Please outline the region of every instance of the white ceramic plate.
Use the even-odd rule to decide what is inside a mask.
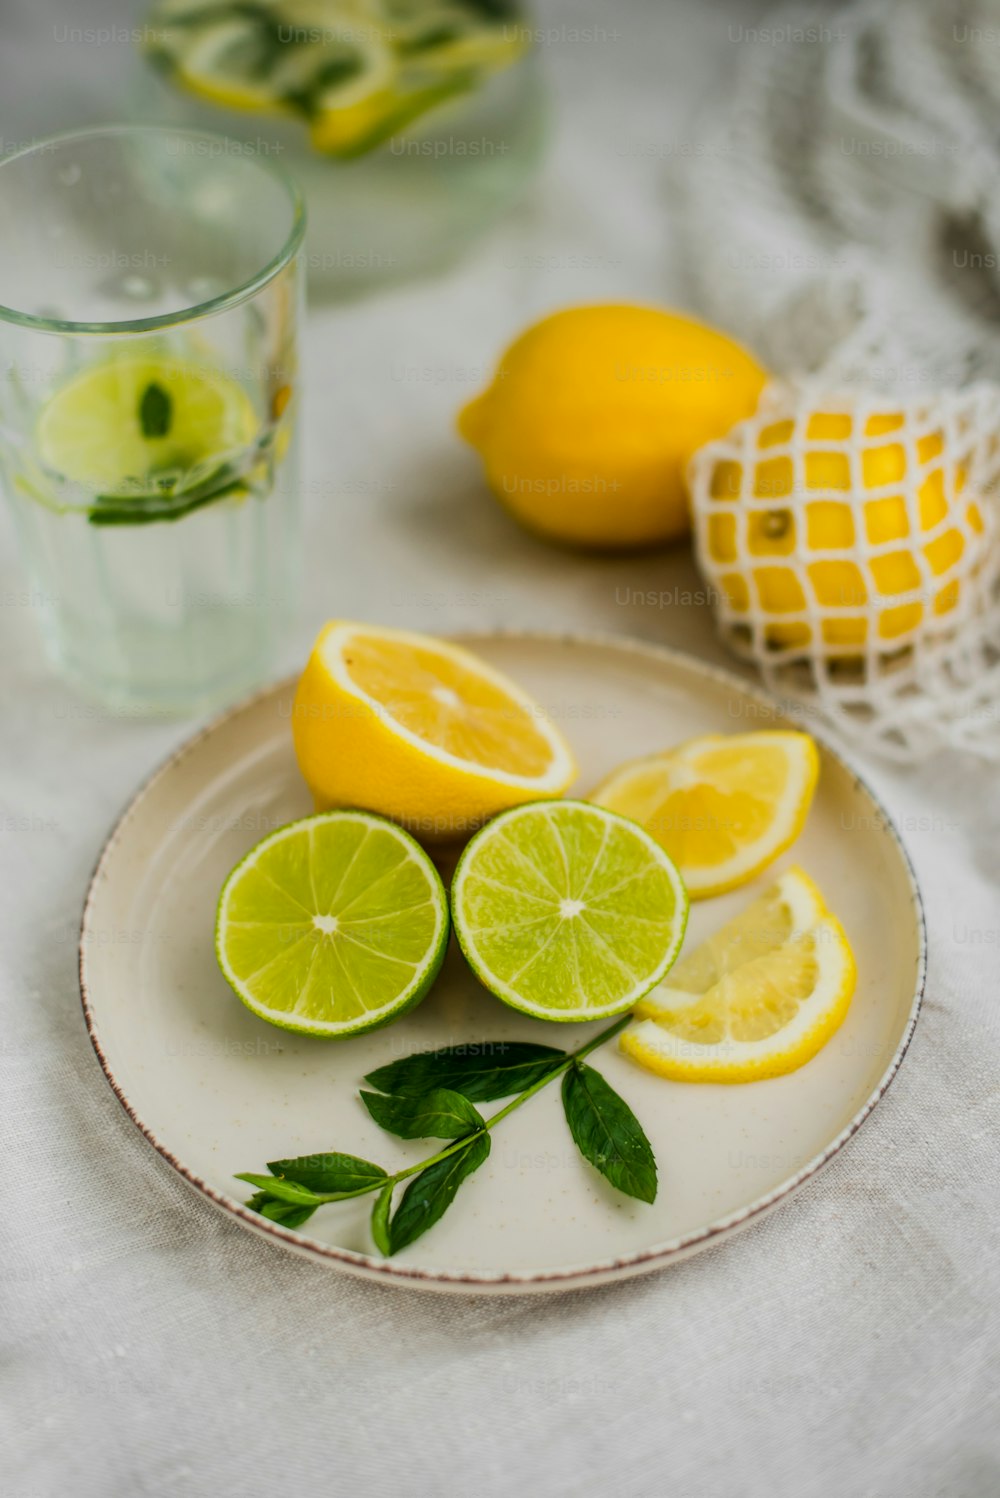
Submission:
[[[368,1234],[369,1198],[321,1209],[298,1235],[248,1212],[235,1171],[264,1171],[266,1160],[337,1148],[396,1168],[431,1153],[427,1142],[403,1143],[380,1131],[356,1097],[365,1072],[412,1051],[483,1040],[528,1039],[561,1047],[582,1043],[594,1027],[545,1025],[507,1009],[478,986],[453,948],[438,986],[417,1010],[387,1029],[339,1043],[289,1035],[253,1017],[229,990],[214,961],[213,928],[218,889],[231,866],[269,830],[312,810],[293,759],[289,720],[292,686],[285,683],[236,708],[189,742],[136,794],[102,853],[85,904],[81,940],[81,987],[88,1028],[106,1077],[136,1125],[174,1168],[236,1220],[285,1246],[358,1274],[410,1286],[472,1291],[558,1289],[605,1281],[662,1266],[730,1233],[789,1195],[838,1151],[879,1101],[902,1059],[916,1021],[925,967],[921,902],[906,855],[875,796],[829,747],[807,828],[791,855],[816,878],[847,930],[858,960],[859,986],[846,1022],[826,1048],[800,1072],[771,1081],[732,1087],[676,1084],[648,1075],[609,1046],[591,1058],[634,1107],[653,1144],[661,1176],[658,1200],[649,1206],[616,1194],[576,1153],[562,1117],[557,1087],[551,1087],[497,1128],[489,1161],[463,1186],[456,1204],[428,1234],[390,1261],[376,1255]],[[619,640],[496,635],[465,641],[537,696],[569,735],[581,763],[581,793],[621,761],[702,733],[788,725],[777,711],[739,680],[667,651]],[[725,921],[756,891],[754,886],[692,907],[688,943]]]

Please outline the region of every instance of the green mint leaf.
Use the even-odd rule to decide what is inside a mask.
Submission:
[[[421,1096],[433,1090],[445,1089],[457,1092],[472,1102],[486,1102],[514,1095],[539,1081],[566,1058],[566,1053],[547,1046],[528,1043],[499,1041],[471,1043],[450,1048],[414,1054],[382,1067],[367,1075],[366,1080],[382,1092],[402,1096]]]
[[[413,1178],[406,1190],[390,1225],[390,1250],[395,1253],[416,1240],[439,1220],[451,1204],[462,1182],[484,1163],[490,1152],[490,1135],[484,1132],[474,1136],[460,1149],[429,1167]]]
[[[483,1129],[485,1121],[473,1105],[460,1093],[446,1089],[436,1089],[421,1097],[393,1096],[361,1091],[360,1096],[372,1117],[383,1129],[405,1139],[428,1138],[455,1139]]]
[[[295,1229],[311,1217],[317,1207],[309,1205],[298,1205],[271,1197],[266,1192],[262,1191],[254,1194],[245,1204],[250,1209],[271,1220]]]
[[[565,1072],[562,1088],[564,1110],[573,1138],[584,1157],[619,1191],[649,1203],[655,1199],[657,1188],[656,1164],[650,1144],[638,1120],[628,1105],[605,1080],[601,1074],[589,1066],[576,1062]]]
[[[394,1187],[394,1183],[390,1182],[380,1192],[374,1205],[371,1217],[371,1229],[374,1242],[381,1253],[387,1257],[392,1253],[389,1220]]]
[[[140,400],[139,409],[139,420],[143,436],[148,439],[163,438],[169,433],[172,421],[173,402],[169,394],[160,386],[154,382],[146,387]]]
[[[276,1176],[317,1193],[328,1194],[358,1191],[367,1186],[374,1186],[386,1177],[386,1171],[378,1165],[351,1155],[330,1152],[307,1155],[291,1159],[268,1162],[268,1169]]]
[[[260,1209],[261,1215],[273,1221],[293,1230],[299,1227],[312,1216],[316,1207],[303,1205],[299,1206],[286,1202],[272,1200],[265,1203]]]
[[[260,1193],[279,1201],[296,1205],[309,1205],[314,1207],[322,1203],[315,1192],[290,1180],[283,1180],[272,1176],[249,1173],[243,1173],[234,1177],[256,1187]]]

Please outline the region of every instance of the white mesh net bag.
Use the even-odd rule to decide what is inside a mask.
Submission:
[[[734,650],[757,665],[773,693],[807,703],[868,749],[905,761],[920,758],[944,746],[997,747],[1000,695],[1000,551],[994,493],[1000,480],[1000,387],[983,383],[961,391],[907,400],[853,390],[822,394],[813,381],[771,386],[756,415],[695,454],[689,469],[696,554],[711,591],[721,633]]]
[[[770,392],[767,410],[694,464],[698,557],[719,597],[719,620],[726,639],[761,668],[771,689],[805,701],[863,746],[912,762],[949,745],[1000,760],[1000,606],[997,601],[996,449],[998,385],[1000,369],[1000,155],[996,124],[1000,111],[1000,0],[858,0],[839,6],[799,1],[750,26],[730,26],[729,40],[740,43],[740,70],[724,99],[706,104],[696,172],[677,157],[667,177],[674,204],[675,256],[691,307],[743,340],[786,385]],[[794,424],[791,438],[776,438],[774,454],[792,464],[792,493],[769,498],[793,518],[803,553],[772,559],[784,575],[750,584],[746,606],[722,584],[734,568],[714,554],[708,539],[746,507],[735,533],[736,560],[753,573],[764,565],[750,550],[755,515],[765,506],[747,476],[760,434],[778,410]],[[824,443],[858,484],[864,480],[867,419],[899,415],[905,471],[876,494],[829,485],[821,498],[806,487],[807,412],[851,413],[851,436]],[[706,474],[715,461],[743,462],[739,505],[711,493]],[[907,519],[906,538],[882,534],[891,506],[866,525],[865,505],[882,498]],[[830,542],[850,523],[858,539],[859,558]],[[934,520],[933,489],[920,493],[936,472],[945,508]],[[884,599],[875,589],[880,580],[914,586]],[[774,604],[791,602],[780,629],[768,616]],[[848,594],[835,619],[827,588]],[[930,456],[926,441],[940,430],[942,451]],[[870,457],[869,476],[888,461]]]

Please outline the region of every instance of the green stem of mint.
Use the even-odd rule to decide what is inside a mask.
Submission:
[[[485,1122],[485,1127],[477,1133],[489,1132],[505,1118],[518,1109],[534,1095],[566,1072],[573,1064],[597,1049],[622,1030],[633,1019],[630,1011],[574,1052],[567,1054],[564,1060],[554,1065],[551,1071],[520,1093]],[[323,1203],[341,1201],[358,1197],[393,1186],[467,1147],[476,1134],[469,1134],[455,1140],[435,1154],[401,1170],[392,1176],[380,1179],[354,1191],[341,1193],[319,1194],[319,1201]]]

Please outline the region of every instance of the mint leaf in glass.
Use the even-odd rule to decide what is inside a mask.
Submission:
[[[140,400],[139,409],[139,421],[143,436],[148,439],[162,438],[168,435],[172,422],[173,401],[169,394],[159,385],[153,382],[146,387]]]

